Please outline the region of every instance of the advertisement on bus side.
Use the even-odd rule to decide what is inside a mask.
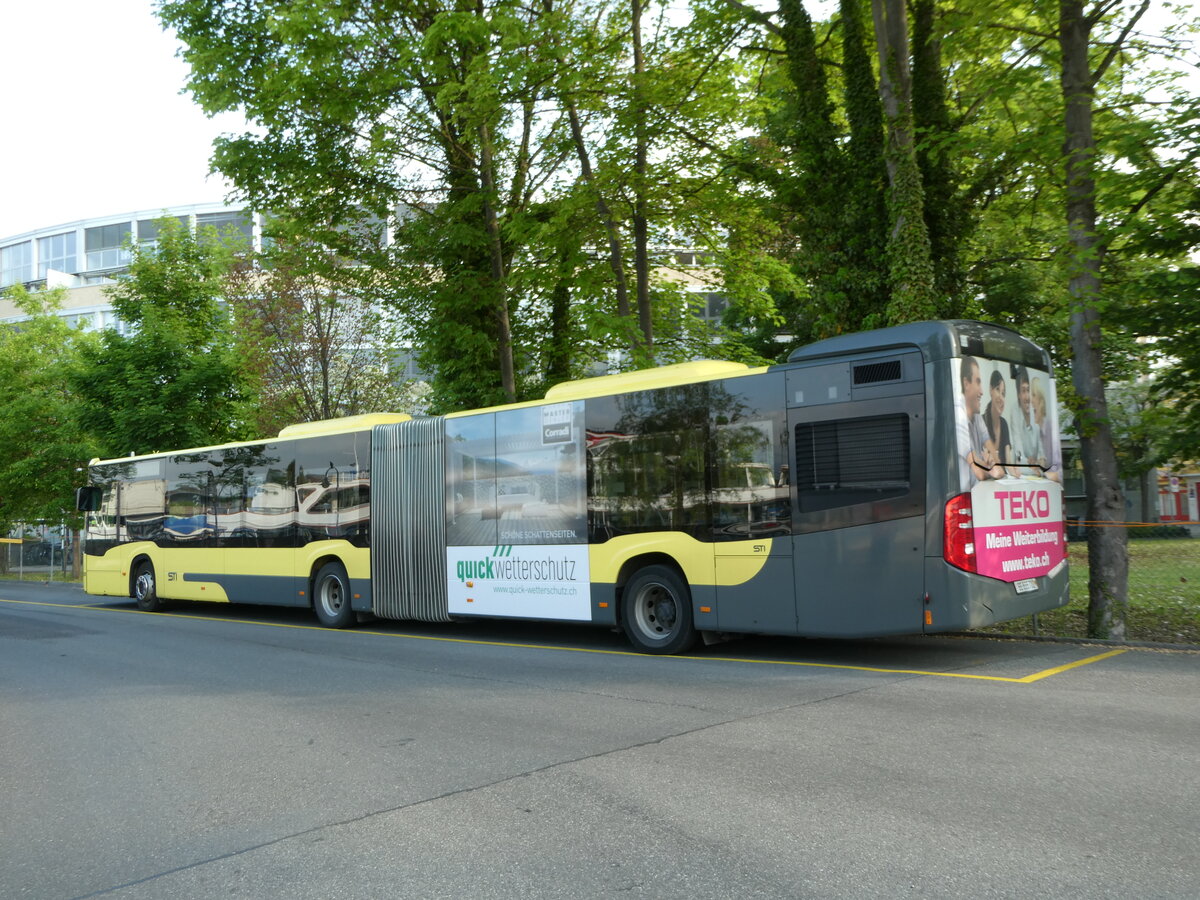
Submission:
[[[493,547],[461,546],[447,548],[449,612],[453,614],[587,621],[591,618],[589,558],[587,545],[568,544],[562,545],[497,546]]]

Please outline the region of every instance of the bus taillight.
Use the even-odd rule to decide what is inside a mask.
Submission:
[[[946,562],[960,569],[970,572],[977,572],[971,497],[969,493],[963,493],[954,497],[946,503],[944,514],[944,544],[943,555]]]

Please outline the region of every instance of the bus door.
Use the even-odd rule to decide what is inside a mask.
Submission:
[[[261,604],[298,606],[307,604],[307,585],[296,573],[297,499],[293,479],[293,442],[269,442],[235,448],[225,452],[221,487],[216,503],[221,511],[220,538],[224,556],[226,589],[231,599],[247,599]]]
[[[797,587],[798,634],[817,636],[919,632],[922,628],[925,542],[925,405],[920,354],[898,354],[905,362],[895,368],[896,377],[883,384],[860,386],[856,361],[830,363],[793,370],[788,373],[788,426],[792,457],[794,581]]]
[[[732,378],[710,384],[710,438],[711,464],[710,489],[718,628],[729,632],[795,633],[796,617],[790,522],[792,511],[789,483],[786,426],[783,403],[784,379],[782,372],[768,372],[745,378]]]
[[[222,526],[223,510],[220,504],[220,461],[204,450],[171,455],[164,460],[165,488],[165,515],[162,531],[157,540],[160,548],[155,563],[159,596],[170,599],[223,601],[227,599],[223,584],[225,568],[223,551],[217,538]]]

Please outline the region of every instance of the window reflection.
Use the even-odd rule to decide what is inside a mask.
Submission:
[[[296,508],[290,457],[294,448],[290,442],[283,442],[221,450],[221,464],[216,505],[220,516],[220,543],[228,547],[283,547],[295,545]]]
[[[295,492],[297,503],[297,539],[300,544],[318,540],[345,539],[357,546],[367,546],[369,541],[369,488],[370,432],[361,432],[354,434],[336,435],[295,441]]]
[[[782,414],[783,376],[768,374],[635,393],[588,401],[589,477],[592,489],[589,512],[593,540],[600,541],[621,534],[660,530],[679,530],[703,540],[736,540],[790,533],[790,517],[785,438]]]
[[[153,541],[161,546],[249,548],[294,547],[314,540],[343,539],[363,548],[369,544],[370,482],[370,432],[363,432],[169,455],[163,458],[100,466],[92,471],[92,483],[103,488],[100,509],[88,517],[87,552],[98,556],[117,544],[133,541]]]

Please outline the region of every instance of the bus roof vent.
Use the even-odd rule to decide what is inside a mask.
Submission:
[[[855,386],[888,382],[899,382],[902,378],[902,367],[900,359],[892,359],[861,364],[853,367],[853,382]]]

